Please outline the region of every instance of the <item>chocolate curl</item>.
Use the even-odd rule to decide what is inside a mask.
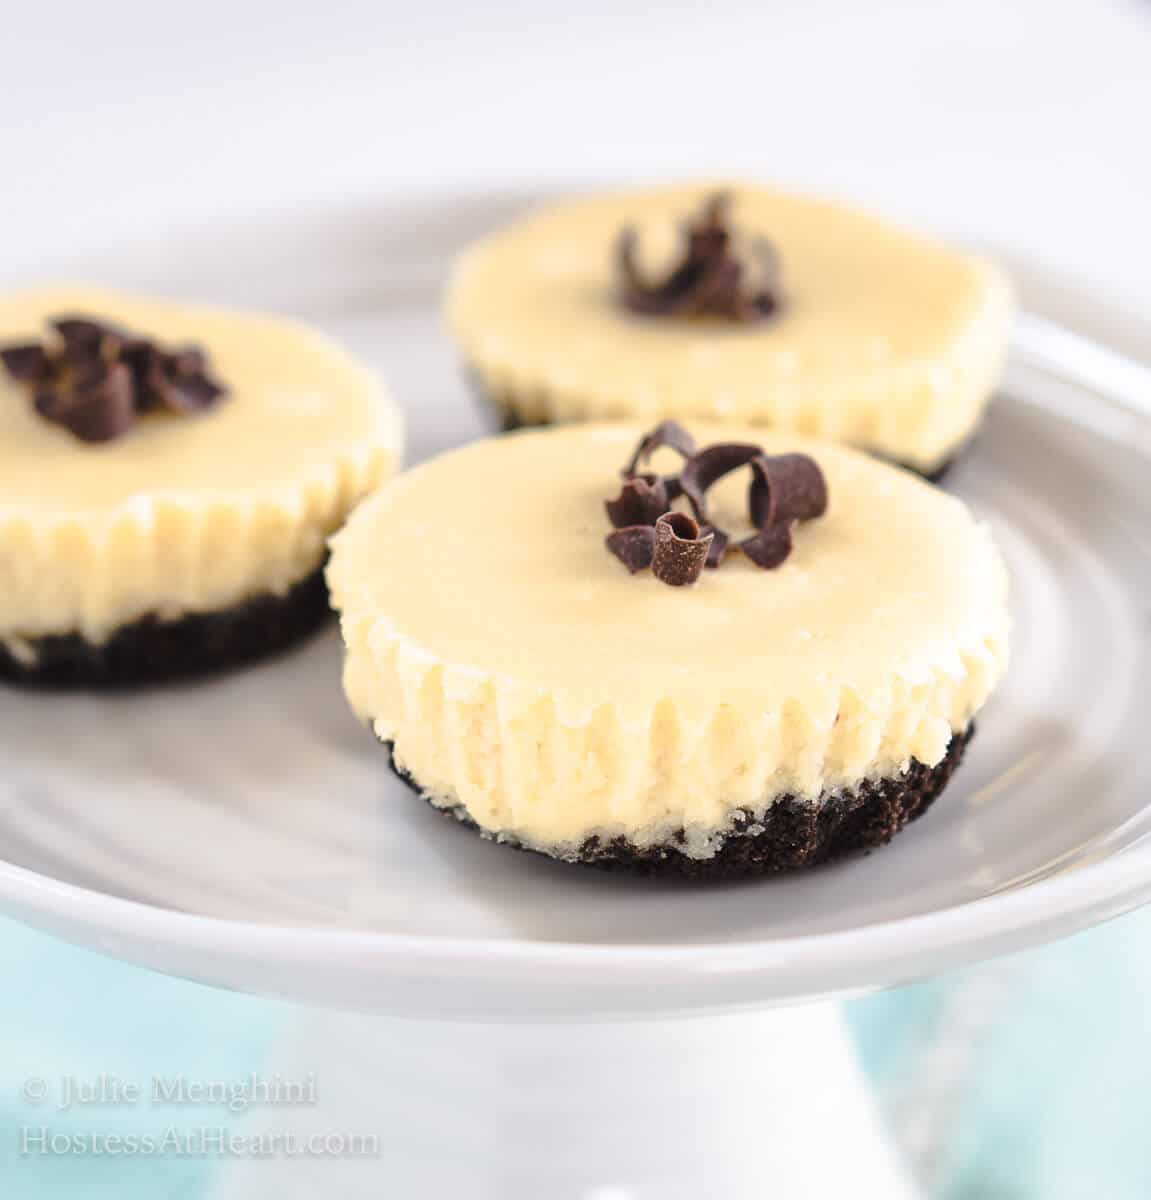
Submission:
[[[655,540],[654,553],[651,564],[653,573],[660,581],[671,586],[685,586],[697,582],[704,568],[714,539],[713,533],[702,534],[698,523],[686,513],[670,512],[660,517],[655,526],[654,534]]]
[[[749,507],[753,523],[760,531],[769,526],[820,517],[826,511],[828,500],[826,481],[818,464],[808,456],[798,452],[774,456],[758,455],[751,460],[753,477],[749,492]]]
[[[47,379],[51,369],[49,357],[45,349],[37,343],[8,346],[0,349],[0,364],[13,380],[20,383],[37,382]]]
[[[740,550],[757,566],[764,569],[772,569],[782,564],[790,555],[793,544],[791,522],[765,527],[755,534],[739,543]]]
[[[143,339],[131,339],[123,344],[120,353],[120,360],[131,370],[135,391],[136,405],[139,412],[151,412],[164,406],[164,395],[167,385],[164,369],[163,355],[155,344]]]
[[[608,547],[633,574],[651,564],[654,574],[673,587],[695,582],[703,568],[720,566],[730,542],[729,535],[710,520],[707,504],[707,491],[726,475],[745,466],[752,467],[747,504],[756,533],[737,544],[755,565],[769,570],[785,562],[792,549],[792,533],[795,523],[823,515],[829,503],[826,482],[817,461],[801,453],[767,456],[759,445],[747,443],[719,443],[693,453],[694,441],[684,428],[671,421],[662,423],[642,439],[625,470],[625,481],[618,498],[604,504],[609,518],[617,528],[607,539]],[[678,477],[661,478],[652,473],[636,474],[641,463],[661,446],[671,446],[687,459]],[[668,509],[679,495],[686,495],[695,517]]]
[[[212,406],[225,395],[225,389],[211,376],[205,355],[193,346],[171,352],[149,340],[131,335],[113,326],[81,315],[67,315],[49,322],[58,339],[58,345],[19,345],[0,348],[0,362],[11,377],[29,389],[35,410],[46,419],[62,425],[81,440],[91,442],[110,441],[128,431],[138,415],[160,409],[180,414],[196,412]]]
[[[638,236],[634,228],[624,228],[616,242],[616,257],[620,296],[626,306],[639,314],[690,317],[715,316],[746,323],[770,315],[778,306],[779,260],[767,239],[754,239],[745,249],[742,261],[735,253],[729,223],[731,196],[721,192],[708,197],[697,219],[685,226],[683,260],[661,281],[646,280],[637,263]]]
[[[638,525],[615,530],[605,538],[607,549],[628,569],[629,573],[634,574],[652,565],[655,550],[656,532],[652,526]]]
[[[764,287],[757,300],[760,315],[767,316],[778,306],[778,297],[775,295],[782,275],[782,262],[777,246],[766,237],[760,236],[752,239],[750,244]]]
[[[716,526],[709,524],[700,524],[701,532],[712,536],[712,541],[705,566],[709,568],[717,568],[722,562],[730,542],[729,536]]]
[[[130,370],[122,364],[98,364],[92,370],[79,377],[65,395],[54,418],[79,440],[90,443],[100,443],[113,440],[127,432],[135,422],[136,416]]]
[[[225,395],[225,389],[210,375],[206,357],[202,351],[195,347],[189,347],[166,356],[166,375],[169,385],[164,394],[164,403],[170,410],[181,413],[202,411],[212,406]]]
[[[631,526],[653,526],[661,515],[670,509],[670,500],[665,482],[654,474],[632,475],[625,480],[619,496],[614,500],[605,502],[605,508],[613,527],[620,529]]]
[[[112,326],[81,316],[65,316],[48,322],[61,339],[67,356],[75,360],[100,357],[108,341],[114,339],[114,343],[123,343],[123,338]]]
[[[620,294],[624,304],[634,311],[644,313],[657,311],[652,288],[643,277],[637,262],[638,232],[632,227],[624,227],[618,236],[615,251],[616,267],[621,281]]]
[[[680,483],[698,521],[708,523],[706,504],[706,492],[722,478],[762,455],[761,447],[753,444],[731,443],[717,443],[701,451],[688,460],[680,474]]]
[[[641,465],[645,464],[656,451],[663,447],[671,448],[686,460],[696,453],[696,446],[694,438],[682,425],[672,420],[665,420],[656,426],[642,438],[624,470],[624,476],[629,477],[636,475]]]
[[[707,563],[708,567],[715,568],[721,565],[731,541],[729,535],[710,520],[706,503],[706,491],[720,479],[750,462],[761,453],[760,447],[751,444],[731,443],[719,443],[700,451],[686,463],[680,476],[680,484],[700,525],[715,534]]]
[[[710,522],[706,501],[706,492],[726,475],[746,465],[753,469],[748,495],[749,512],[757,533],[739,543],[739,549],[761,568],[770,569],[780,565],[789,556],[792,546],[791,529],[795,522],[821,516],[826,510],[828,499],[826,481],[817,463],[807,455],[795,453],[767,457],[757,445],[737,443],[721,443],[703,449],[686,463],[680,477],[681,484],[698,522],[715,530],[722,542],[717,552],[714,547],[709,565],[719,565],[728,543],[727,536]]]

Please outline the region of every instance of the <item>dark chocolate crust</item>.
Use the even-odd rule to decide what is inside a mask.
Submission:
[[[121,688],[210,673],[243,664],[281,650],[316,630],[331,614],[322,567],[295,584],[284,595],[262,594],[228,609],[166,620],[150,615],[119,628],[105,643],[94,645],[78,634],[52,635],[30,640],[36,659],[31,665],[18,660],[0,641],[0,680],[35,687]]]
[[[944,758],[933,768],[913,759],[905,772],[896,777],[865,782],[853,789],[824,794],[815,805],[790,795],[780,798],[758,819],[741,810],[712,858],[696,859],[682,853],[683,832],[664,845],[643,848],[619,836],[607,842],[597,837],[587,839],[574,855],[564,855],[563,861],[646,876],[712,880],[730,879],[782,872],[813,866],[855,852],[866,852],[888,843],[906,824],[922,815],[943,791],[961,761],[974,732],[974,725],[953,737]],[[478,828],[462,809],[432,806],[473,828]],[[392,755],[392,770],[418,794],[425,795],[417,782],[399,768]],[[537,850],[502,834],[493,839],[519,849]]]
[[[512,409],[503,407],[485,396],[485,402],[496,414],[501,432],[511,432],[523,428],[535,428],[548,426],[554,423],[546,418],[526,419]],[[931,472],[926,472],[913,465],[893,460],[893,464],[904,468],[935,484],[941,483],[968,448],[969,442],[960,446],[956,452]]]

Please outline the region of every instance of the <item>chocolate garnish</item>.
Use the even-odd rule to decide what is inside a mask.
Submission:
[[[771,569],[785,561],[792,549],[791,528],[796,521],[818,517],[827,510],[827,491],[825,479],[817,463],[807,455],[796,453],[768,456],[757,445],[740,443],[720,443],[702,450],[686,463],[680,478],[683,489],[699,522],[711,524],[706,505],[706,492],[723,477],[746,464],[752,467],[752,478],[748,494],[749,514],[758,532],[738,543],[739,549],[760,567]]]
[[[675,450],[684,460],[688,459],[696,453],[696,443],[691,434],[678,422],[671,420],[665,420],[658,425],[642,438],[623,472],[625,476],[634,476],[641,466],[645,464],[657,450],[665,447]]]
[[[205,354],[194,346],[171,351],[152,341],[82,315],[67,315],[49,322],[58,337],[54,344],[27,344],[0,348],[0,363],[12,379],[28,388],[36,411],[47,420],[64,426],[79,440],[102,443],[124,435],[141,415],[160,409],[179,414],[207,410],[226,395],[226,389],[212,377]]]
[[[655,549],[656,535],[654,527],[645,525],[638,525],[615,530],[605,538],[607,547],[628,570],[632,575],[652,565]]]
[[[624,481],[620,494],[615,500],[605,502],[606,511],[613,526],[618,529],[630,526],[654,526],[659,517],[669,510],[671,503],[665,481],[655,474],[632,475]]]
[[[11,378],[18,382],[37,382],[47,377],[50,370],[49,356],[43,347],[37,343],[8,346],[0,349],[0,362]]]
[[[184,413],[202,411],[211,407],[225,395],[225,388],[211,377],[205,353],[197,347],[189,347],[167,356],[166,376],[169,386],[163,397],[165,405],[172,411]]]
[[[622,302],[633,311],[646,315],[693,317],[712,316],[748,323],[771,315],[778,307],[779,259],[771,243],[758,237],[740,248],[744,256],[738,256],[729,224],[730,194],[719,191],[706,199],[701,214],[684,228],[684,259],[661,281],[646,280],[637,263],[638,233],[630,226],[620,233],[616,253]]]
[[[604,506],[617,531],[608,537],[608,547],[634,573],[659,560],[658,576],[668,583],[693,582],[702,566],[719,567],[732,540],[711,518],[706,500],[709,489],[733,471],[750,465],[752,475],[748,490],[748,511],[756,532],[736,545],[756,565],[769,570],[780,565],[791,553],[794,524],[823,515],[828,505],[827,483],[817,462],[803,453],[766,455],[760,446],[749,443],[717,443],[689,455],[677,478],[633,473],[647,455],[660,446],[673,445],[683,454],[693,441],[685,429],[667,421],[643,438],[625,470],[625,481],[619,497]],[[695,575],[678,581],[679,567],[665,567],[661,554],[686,555],[686,546],[693,546],[689,564]],[[695,516],[669,510],[672,502],[681,495],[686,497]],[[662,505],[668,510],[656,515]]]
[[[695,583],[701,575],[714,539],[714,533],[702,533],[699,525],[693,517],[684,512],[670,512],[661,516],[654,527],[655,545],[651,564],[653,575],[662,582],[671,586],[683,586]]]
[[[716,482],[763,454],[759,445],[739,443],[717,443],[698,452],[687,461],[680,475],[680,483],[698,521],[708,523],[705,494]]]
[[[700,451],[685,464],[680,476],[680,485],[702,527],[710,529],[715,535],[707,563],[708,567],[715,568],[721,564],[731,541],[730,536],[710,521],[705,498],[707,490],[726,475],[752,461],[761,454],[760,447],[751,444],[733,443],[719,443]]]
[[[712,535],[712,541],[705,565],[709,568],[717,568],[722,562],[730,542],[730,536],[717,527],[709,523],[700,524],[701,531]]]
[[[131,428],[136,418],[131,373],[123,363],[108,364],[96,361],[92,367],[80,373],[64,395],[62,407],[50,418],[66,426],[75,437],[86,442],[99,443],[121,436]]]
[[[639,473],[639,468],[658,450],[665,447],[672,449],[687,461],[695,453],[695,440],[678,422],[668,420],[660,423],[641,439],[623,472],[624,480],[618,498],[605,502],[606,513],[616,531],[605,540],[608,548],[633,574],[652,565],[656,538],[654,527],[683,492],[677,475],[662,477],[651,472]],[[712,536],[708,549],[716,542]]]
[[[772,569],[782,564],[790,554],[792,547],[792,523],[765,526],[755,534],[739,543],[739,548],[750,560],[763,569]]]
[[[757,528],[819,517],[826,511],[828,500],[826,481],[817,463],[806,455],[797,452],[773,456],[759,455],[752,460],[753,478],[749,494],[749,507],[753,523]]]
[[[151,342],[141,339],[131,339],[123,343],[119,354],[120,360],[128,366],[131,371],[135,388],[137,410],[142,413],[155,411],[164,406],[164,394],[168,386],[162,352]]]
[[[59,336],[69,356],[74,359],[100,357],[107,342],[110,353],[114,353],[117,342],[123,342],[123,337],[114,327],[81,316],[68,316],[54,319],[49,322]]]

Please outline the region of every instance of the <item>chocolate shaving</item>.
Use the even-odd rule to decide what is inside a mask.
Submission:
[[[74,359],[100,357],[105,345],[109,342],[109,353],[114,353],[115,343],[123,340],[119,332],[112,327],[85,317],[75,317],[70,316],[53,319],[50,323],[60,338],[68,355]]]
[[[741,245],[742,257],[738,255],[729,221],[731,195],[721,192],[708,197],[699,216],[685,225],[683,258],[662,281],[646,280],[637,263],[638,235],[633,227],[624,228],[617,241],[616,256],[621,301],[631,310],[644,315],[695,317],[712,316],[740,322],[756,321],[771,315],[778,307],[779,260],[773,246],[762,237]]]
[[[714,537],[713,533],[703,533],[695,519],[683,512],[669,512],[660,517],[655,526],[655,547],[651,564],[653,575],[662,582],[671,586],[683,586],[695,583],[703,571]]]
[[[760,447],[751,444],[731,443],[720,443],[704,449],[686,463],[680,475],[680,485],[702,527],[710,529],[715,535],[707,565],[714,569],[721,564],[731,541],[730,536],[710,521],[707,509],[705,495],[708,489],[726,475],[752,461],[762,453]]]
[[[126,433],[136,420],[131,373],[124,364],[96,362],[88,369],[78,374],[66,393],[40,393],[46,398],[50,397],[57,405],[56,411],[45,414],[48,418],[66,426],[73,435],[82,441],[96,443],[113,439]]]
[[[753,478],[749,494],[749,506],[752,520],[757,528],[819,517],[826,511],[828,498],[825,478],[817,463],[807,455],[795,453],[773,456],[758,455],[752,460]]]
[[[129,432],[140,415],[160,410],[184,415],[210,408],[226,395],[226,389],[213,378],[205,354],[194,346],[171,351],[152,341],[85,316],[68,315],[49,322],[56,335],[55,343],[17,345],[0,348],[0,363],[11,378],[28,389],[36,411],[45,419],[61,425],[81,441],[98,443],[112,440]]]
[[[605,538],[607,546],[632,575],[652,565],[655,550],[656,532],[652,526],[638,525],[615,530]]]
[[[708,523],[700,525],[702,531],[713,537],[705,565],[709,568],[717,568],[722,562],[730,542],[730,536],[717,527]]]
[[[628,477],[635,475],[657,450],[666,447],[672,449],[686,460],[696,453],[696,443],[691,434],[678,422],[671,420],[664,420],[642,438],[623,472]]]
[[[170,410],[183,413],[202,411],[211,407],[225,395],[225,389],[211,377],[206,357],[199,348],[191,347],[167,356],[165,376],[169,385],[163,395],[163,401]]]
[[[718,443],[700,451],[688,460],[681,472],[680,483],[698,521],[702,523],[708,522],[705,494],[712,486],[725,476],[749,463],[763,452],[758,445],[738,443]]]
[[[48,376],[50,368],[48,353],[38,343],[13,345],[0,349],[0,363],[11,378],[21,383],[40,381]]]
[[[615,528],[644,525],[653,526],[660,516],[671,508],[667,487],[663,479],[653,474],[632,475],[624,481],[620,494],[615,500],[604,503],[610,521]]]
[[[756,565],[767,570],[781,565],[791,553],[794,524],[823,515],[829,503],[826,482],[819,465],[807,455],[796,453],[769,456],[752,443],[719,443],[690,454],[677,478],[633,473],[655,447],[674,445],[682,455],[694,442],[684,429],[667,421],[643,438],[625,470],[625,482],[618,498],[606,503],[607,516],[618,529],[608,537],[608,547],[634,573],[650,565],[659,578],[676,586],[694,581],[704,566],[719,567],[731,543],[730,536],[710,519],[707,502],[708,489],[733,471],[750,465],[752,475],[748,490],[748,511],[756,532],[736,545]],[[686,497],[695,516],[669,510],[672,502],[681,495]]]
[[[738,543],[739,549],[761,568],[774,568],[786,560],[792,548],[791,529],[795,522],[821,516],[827,509],[827,492],[825,479],[817,463],[807,455],[795,453],[767,457],[757,445],[738,443],[720,443],[702,450],[686,463],[680,477],[681,485],[699,522],[710,524],[706,502],[706,492],[723,477],[746,464],[752,467],[752,478],[748,495],[749,514],[758,532]]]
[[[792,550],[792,525],[788,523],[767,526],[739,543],[739,548],[750,560],[762,569],[774,569],[786,560]]]
[[[136,390],[137,406],[140,412],[152,412],[164,408],[164,396],[169,387],[164,368],[164,362],[160,351],[154,344],[143,340],[133,340],[124,345],[121,352],[121,358],[131,369]]]

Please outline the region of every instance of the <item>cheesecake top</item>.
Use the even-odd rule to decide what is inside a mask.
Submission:
[[[993,264],[850,206],[746,184],[689,184],[578,198],[539,209],[478,241],[458,261],[448,293],[447,320],[486,388],[530,420],[656,419],[664,417],[752,421],[867,446],[924,470],[934,468],[970,433],[1000,370],[1012,313],[1011,287]],[[685,228],[705,239],[707,205],[718,196],[725,198],[723,253],[701,249],[684,259]],[[624,236],[627,269],[621,279],[620,238]]]
[[[323,562],[326,541],[355,503],[393,471],[401,454],[402,419],[376,374],[322,334],[288,319],[175,303],[83,287],[63,286],[0,296],[0,350],[8,351],[0,377],[0,636],[12,651],[28,656],[40,636],[77,633],[98,644],[123,624],[150,615],[165,619],[226,608],[263,593],[282,594]],[[97,363],[61,348],[59,330],[84,331],[104,330]],[[134,356],[143,343],[148,371],[131,377],[120,352],[130,342]],[[40,352],[48,354],[47,388],[23,370]],[[73,405],[92,405],[78,421]]]
[[[605,546],[605,502],[619,491],[620,473],[645,429],[638,426],[584,426],[516,434],[481,442],[428,462],[395,481],[364,506],[336,541],[332,575],[339,601],[353,613],[395,630],[407,644],[441,662],[551,696],[564,708],[585,714],[604,704],[643,715],[666,700],[685,712],[709,713],[722,704],[761,712],[795,702],[816,712],[837,707],[846,692],[864,706],[885,702],[898,681],[912,688],[941,674],[963,675],[962,655],[1000,642],[1007,622],[1006,573],[990,534],[960,500],[855,451],[773,431],[689,424],[698,441],[757,442],[770,454],[801,452],[816,460],[827,481],[827,512],[795,526],[790,556],[767,571],[733,548],[717,570],[706,569],[691,587],[666,587],[649,572],[631,574]],[[725,477],[709,494],[710,516],[727,530],[748,532],[746,471]]]
[[[399,445],[399,419],[377,376],[322,334],[289,320],[237,311],[173,303],[82,287],[59,287],[0,296],[0,347],[42,340],[50,322],[63,316],[84,316],[175,347],[194,346],[202,350],[226,392],[218,404],[182,415],[160,410],[142,416],[124,435],[91,445],[37,412],[26,387],[0,370],[0,515],[50,519],[69,515],[106,516],[140,497],[250,501],[261,495],[277,496],[305,485],[309,476],[329,470],[334,462],[363,441]]]
[[[816,802],[837,789],[900,775],[913,759],[934,767],[988,698],[1006,668],[1009,624],[1006,570],[989,533],[960,502],[907,473],[850,450],[778,432],[690,423],[696,444],[759,442],[767,456],[804,454],[817,463],[824,491],[791,526],[787,557],[748,555],[750,463],[707,490],[706,518],[729,537],[727,553],[692,582],[623,560],[608,546],[622,472],[647,427],[578,425],[481,441],[419,466],[365,502],[334,541],[328,577],[347,648],[344,683],[352,707],[392,749],[396,762],[434,803],[470,818],[488,833],[575,858],[586,839],[624,837],[638,846],[673,842],[685,855],[712,855],[738,813],[758,815],[785,794]],[[815,476],[771,469],[776,488],[811,500]],[[660,476],[681,466],[667,447],[644,466]],[[675,530],[688,543],[695,535],[684,517]]]

